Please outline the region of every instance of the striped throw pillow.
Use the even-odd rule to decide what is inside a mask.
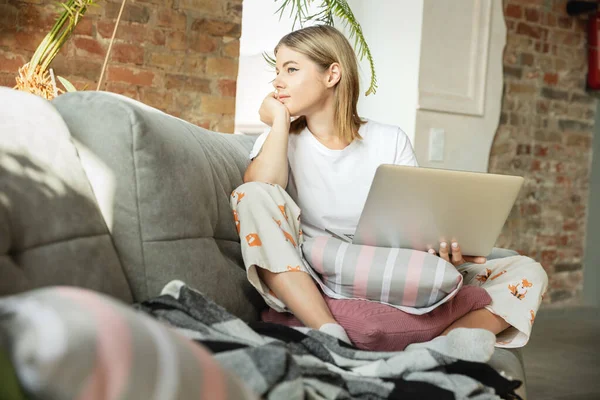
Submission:
[[[206,348],[189,340],[168,327],[133,308],[99,293],[73,287],[53,287],[30,291],[14,296],[0,298],[0,349],[7,353],[24,390],[39,399],[84,399],[94,400],[117,399],[139,400],[156,399],[177,399],[246,400],[259,398],[245,387],[240,380],[224,370]]]
[[[412,314],[425,314],[452,298],[462,286],[463,280],[462,276],[453,265],[434,255],[417,250],[354,245],[329,236],[322,236],[314,238],[306,238],[302,246],[304,258],[312,268],[313,275],[326,295],[340,299],[362,299],[375,301],[390,305]]]

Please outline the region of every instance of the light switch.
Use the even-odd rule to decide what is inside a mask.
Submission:
[[[444,129],[438,128],[431,128],[429,136],[429,161],[433,161],[442,162],[444,159],[445,137],[445,133]]]

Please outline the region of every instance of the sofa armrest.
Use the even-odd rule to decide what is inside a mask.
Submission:
[[[71,285],[84,287],[105,293],[125,301],[132,301],[131,292],[90,184],[83,170],[69,131],[64,121],[51,103],[36,95],[0,87],[0,195],[0,296],[7,295],[51,285]]]
[[[249,162],[248,157],[254,138],[209,131],[127,97],[107,92],[77,92],[60,95],[52,102],[68,126],[78,151],[82,164],[98,200],[134,296],[134,301],[139,302],[158,295],[169,281],[178,279],[199,290],[243,320],[256,320],[265,304],[258,292],[247,281],[237,232],[229,203],[231,192],[242,183],[242,176]]]

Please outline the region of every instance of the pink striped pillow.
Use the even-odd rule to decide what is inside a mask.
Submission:
[[[323,236],[314,238],[307,238],[302,246],[303,256],[317,274],[316,278],[325,294],[331,297],[341,299],[363,299],[375,301],[390,305],[412,314],[422,314],[430,311],[452,298],[463,284],[462,276],[453,265],[434,255],[417,250],[365,246],[350,244],[333,237]]]
[[[71,287],[56,287],[35,290],[18,295],[0,299],[0,347],[5,346],[24,389],[36,398],[51,399],[121,399],[142,400],[160,398],[233,400],[258,398],[237,379],[224,371],[208,351],[148,316],[104,295],[88,290]]]

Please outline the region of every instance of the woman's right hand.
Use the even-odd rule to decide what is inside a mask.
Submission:
[[[259,110],[260,120],[269,126],[273,126],[273,123],[277,120],[281,119],[289,124],[290,120],[290,115],[289,111],[285,105],[279,100],[275,92],[270,92],[264,99]]]

